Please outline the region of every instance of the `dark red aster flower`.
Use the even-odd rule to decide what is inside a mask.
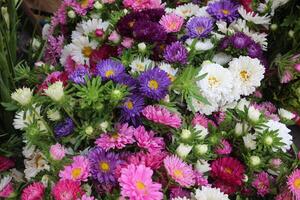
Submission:
[[[110,58],[111,57],[117,56],[117,48],[109,45],[104,44],[106,45],[101,46],[100,48],[93,51],[90,57],[90,64],[91,72],[94,72],[94,70],[96,66],[101,60]]]
[[[48,86],[58,81],[64,82],[63,83],[65,87],[67,85],[68,77],[67,73],[65,72],[56,71],[54,72],[53,72],[47,76],[47,77],[42,84],[38,87],[38,91],[43,91],[43,90],[48,88]]]
[[[136,22],[133,28],[133,38],[137,40],[137,41],[146,42],[151,42],[149,43],[158,42],[162,42],[166,40],[167,38],[167,34],[163,27],[158,23],[147,20],[141,20]]]
[[[142,20],[149,20],[149,18],[146,14],[139,12],[133,12],[131,13],[130,13],[121,18],[117,24],[117,30],[120,34],[121,35],[125,37],[132,37],[133,29],[134,26],[137,21]]]
[[[235,193],[237,191],[238,187],[234,185],[231,185],[227,183],[220,180],[218,180],[214,182],[213,185],[214,187],[219,188],[220,188],[220,190],[226,194],[230,195]]]
[[[252,8],[252,0],[240,0],[240,2],[243,6],[246,11],[249,12],[253,11]]]
[[[13,162],[11,159],[10,159],[4,156],[1,156],[0,154],[0,172],[6,171],[7,170],[15,166],[14,160]]]

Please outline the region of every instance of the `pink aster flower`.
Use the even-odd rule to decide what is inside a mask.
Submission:
[[[270,192],[270,186],[269,175],[265,172],[259,172],[261,173],[257,174],[255,179],[252,183],[252,186],[257,189],[257,194],[263,197]]]
[[[72,200],[76,199],[84,194],[80,186],[80,184],[81,183],[70,180],[59,180],[52,189],[52,196],[53,196],[55,200]]]
[[[292,172],[292,173],[288,178],[287,184],[289,189],[292,193],[296,199],[300,199],[300,169],[296,169],[296,170]]]
[[[123,2],[124,6],[132,9],[136,11],[145,10],[143,9],[148,9],[163,8],[164,6],[161,1],[162,0],[123,0]]]
[[[66,151],[66,149],[61,144],[57,143],[56,144],[51,146],[50,149],[50,154],[52,158],[52,159],[57,160],[61,160],[65,157]]]
[[[285,71],[281,78],[280,82],[283,83],[288,83],[293,79],[293,75],[290,71],[286,70],[288,71]]]
[[[196,170],[194,170],[195,178],[195,183],[198,187],[201,186],[208,186],[208,181],[207,179],[202,176],[204,175]]]
[[[300,63],[298,63],[294,65],[294,69],[298,72],[300,72]]]
[[[45,188],[43,184],[44,183],[38,182],[34,182],[36,183],[31,184],[24,189],[23,189],[21,197],[21,200],[43,200],[44,192],[45,192]]]
[[[279,168],[281,166],[282,162],[282,160],[278,158],[273,158],[275,159],[271,159],[270,162],[271,166],[274,168]]]
[[[110,4],[114,3],[116,1],[114,0],[102,0],[101,2],[105,4],[105,3]]]
[[[275,200],[293,200],[293,197],[291,192],[286,188],[284,190],[279,193],[281,194],[278,194],[275,198]]]
[[[14,191],[14,188],[12,182],[9,182],[0,192],[0,197],[7,198],[11,196]]]
[[[122,42],[123,43],[121,43],[123,47],[127,48],[131,48],[134,43],[134,40],[131,38],[125,37]]]
[[[74,158],[73,156],[73,161],[71,165],[65,166],[63,170],[59,172],[59,177],[63,179],[64,180],[66,179],[80,182],[81,181],[87,181],[87,179],[89,176],[90,167],[89,164],[89,160],[83,156],[75,156]]]
[[[219,126],[223,121],[224,121],[226,117],[226,113],[224,112],[220,112],[222,111],[218,112],[214,114],[213,115],[213,116]]]
[[[206,128],[208,128],[208,124],[212,124],[211,125],[216,127],[216,124],[214,122],[203,115],[201,114],[196,114],[193,119],[192,122],[192,124],[193,126],[200,125]]]
[[[150,167],[151,169],[155,170],[160,168],[162,164],[164,159],[167,155],[167,154],[168,153],[159,151],[155,151],[150,153],[139,152],[129,156],[127,159],[127,161],[131,164],[138,165],[142,164],[146,166],[146,167]]]
[[[128,126],[127,122],[126,124],[118,125],[117,126],[117,131],[116,133],[108,134],[101,134],[100,138],[97,139],[95,143],[98,146],[107,151],[111,149],[116,149],[114,148],[121,149],[125,147],[125,146],[129,144],[133,144],[135,141],[133,137],[135,130],[132,126]]]
[[[175,113],[171,113],[170,111],[165,108],[161,106],[155,106],[149,105],[143,109],[142,113],[147,119],[155,122],[158,123],[173,127],[174,128],[178,128],[180,127],[182,122],[180,116]]]
[[[143,126],[139,126],[135,131],[134,136],[136,140],[139,147],[148,150],[148,152],[155,152],[160,151],[165,148],[165,144],[163,138],[161,137],[155,137],[155,133],[152,131],[147,132]]]
[[[174,32],[178,32],[180,31],[182,26],[184,22],[184,19],[180,16],[177,15],[173,13],[169,14],[167,14],[163,16],[159,22],[164,28],[168,33]]]
[[[221,143],[215,150],[216,153],[220,155],[226,155],[231,153],[232,149],[231,145],[230,144],[227,140],[223,139],[221,142]]]
[[[110,42],[118,43],[119,42],[121,37],[117,32],[118,31],[113,31],[108,38],[108,40],[112,41]]]
[[[119,181],[121,188],[121,195],[124,197],[128,197],[129,199],[140,200],[159,200],[163,199],[163,193],[160,191],[162,187],[161,184],[153,182],[152,179],[153,171],[149,168],[142,165],[140,165],[136,166],[132,164],[121,170],[121,175],[119,179]]]
[[[194,185],[195,183],[195,175],[193,170],[192,167],[183,161],[175,155],[171,155],[173,156],[167,156],[164,160],[164,165],[166,169],[168,174],[178,183],[183,187],[189,187]]]
[[[91,196],[89,196],[86,194],[85,193],[82,197],[77,199],[78,200],[95,200],[95,198]]]

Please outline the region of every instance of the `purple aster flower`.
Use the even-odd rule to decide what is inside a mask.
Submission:
[[[86,81],[85,80],[86,75],[89,79],[91,76],[88,70],[88,69],[82,66],[80,67],[76,69],[70,74],[69,75],[69,79],[75,83],[78,84],[85,84]]]
[[[123,105],[121,108],[121,121],[125,123],[128,122],[133,122],[131,123],[135,126],[138,126],[140,119],[140,114],[144,107],[144,98],[140,96],[136,95],[132,95],[131,97],[126,98],[124,102],[123,101]]]
[[[122,85],[127,85],[125,86],[129,87],[130,90],[133,90],[137,88],[138,86],[138,81],[136,79],[129,75],[124,73],[124,74],[121,75],[115,78],[115,82]]]
[[[223,50],[228,48],[231,43],[231,41],[229,37],[225,37],[223,38],[222,38],[219,44],[219,48]]]
[[[103,184],[107,185],[111,185],[115,184],[117,180],[114,174],[116,168],[122,161],[120,160],[118,155],[112,152],[106,152],[102,149],[98,147],[91,149],[88,154],[88,158],[90,162],[91,172],[92,177],[100,183]]]
[[[261,58],[263,54],[263,52],[260,44],[253,42],[248,46],[247,50],[248,54],[249,57],[254,58]]]
[[[148,20],[140,20],[135,23],[133,30],[133,35],[134,39],[135,39],[142,42],[151,42],[149,43],[157,42],[161,42],[166,40],[167,38],[167,34],[164,28],[159,23],[150,21]]]
[[[67,118],[62,122],[57,124],[54,128],[55,136],[59,138],[62,137],[70,135],[73,132],[74,128],[74,124],[71,118]]]
[[[182,188],[178,186],[174,186],[176,187],[173,187],[169,190],[171,190],[170,195],[170,197],[171,199],[176,198],[183,198],[185,197],[190,198],[190,196],[191,196],[189,191]]]
[[[107,60],[103,60],[97,64],[96,69],[96,75],[100,76],[103,80],[115,80],[118,76],[122,75],[125,71],[125,67],[123,66],[121,62],[110,59],[105,59]]]
[[[243,49],[247,47],[252,41],[252,39],[248,36],[241,32],[239,32],[235,34],[231,37],[231,42],[234,48],[241,49]]]
[[[170,84],[170,80],[167,73],[163,71],[158,68],[153,68],[155,69],[148,70],[144,72],[139,76],[138,81],[139,79],[140,89],[141,93],[146,96],[155,100],[159,100],[163,98],[167,95],[168,92],[168,88]]]
[[[117,29],[120,34],[125,37],[132,37],[133,28],[135,24],[138,20],[147,20],[149,19],[147,15],[143,13],[137,12],[134,12],[130,13],[121,18],[117,24]]]
[[[238,18],[239,15],[238,10],[239,6],[237,3],[230,0],[219,0],[221,1],[214,2],[209,4],[207,9],[206,11],[213,17],[217,20],[228,21],[226,22],[231,22]]]
[[[185,64],[187,61],[188,52],[186,48],[181,44],[183,43],[177,42],[173,42],[173,43],[167,46],[164,52],[164,57],[168,62],[173,63],[178,63]]]
[[[204,38],[208,36],[211,32],[213,29],[214,24],[212,19],[207,17],[192,17],[188,22],[186,26],[187,27],[188,35],[191,38]]]
[[[158,8],[154,9],[147,9],[140,11],[140,13],[146,15],[150,21],[155,22],[159,22],[162,17],[165,13],[165,10],[162,8]]]

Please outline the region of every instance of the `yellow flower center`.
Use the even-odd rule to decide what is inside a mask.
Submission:
[[[296,189],[300,189],[300,178],[296,178],[294,181],[294,184],[293,184]]]
[[[87,46],[82,49],[82,53],[85,57],[89,57],[92,53],[93,49],[91,47]]]
[[[139,181],[137,181],[136,184],[136,188],[139,190],[145,190],[146,188],[145,184],[143,182]]]
[[[110,167],[108,163],[104,161],[101,161],[99,164],[99,168],[104,172],[108,172],[110,169]]]
[[[71,174],[74,179],[77,179],[81,174],[81,168],[74,168],[71,173]]]
[[[145,66],[141,63],[138,63],[136,66],[139,71],[144,71],[145,70]]]
[[[114,139],[118,139],[119,135],[118,133],[115,133],[110,136]]]
[[[89,0],[81,0],[81,7],[83,8],[87,8],[89,4]]]
[[[173,171],[175,172],[173,173],[175,177],[179,177],[177,178],[183,177],[183,173],[182,170],[177,169]]]
[[[107,71],[106,71],[105,75],[107,78],[113,76],[115,74],[114,70],[109,70]]]
[[[221,11],[224,15],[228,15],[230,12],[230,11],[226,9],[222,9]]]
[[[240,76],[243,80],[244,81],[248,81],[250,77],[250,74],[245,70],[244,70],[240,72]]]
[[[155,80],[151,80],[148,82],[148,86],[150,89],[157,90],[159,86],[158,82]]]
[[[212,76],[208,78],[208,82],[211,87],[214,87],[219,85],[220,83],[220,81],[216,78],[218,77]]]
[[[199,34],[203,33],[204,29],[204,27],[200,26],[196,28],[197,33]]]
[[[232,174],[232,169],[228,168],[225,168],[224,171],[228,174]]]
[[[133,102],[131,101],[127,101],[125,104],[126,107],[130,110],[134,109],[133,108]]]

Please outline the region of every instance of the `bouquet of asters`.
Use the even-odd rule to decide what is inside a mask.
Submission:
[[[33,70],[23,70],[24,86],[11,94],[13,102],[4,104],[8,110],[16,110],[13,127],[23,131],[24,179],[19,180],[19,185],[8,173],[0,183],[0,192],[9,186],[11,191],[5,193],[6,197],[19,199],[90,200],[99,199],[160,200],[164,199],[177,200],[282,199],[300,198],[300,176],[298,150],[293,144],[290,131],[284,123],[290,123],[295,115],[283,109],[278,109],[269,102],[256,103],[251,100],[260,95],[256,90],[261,84],[267,65],[264,55],[267,49],[267,40],[269,25],[276,1],[257,1],[253,2],[225,0],[202,2],[195,1],[125,0],[65,0],[42,32],[46,42],[43,62],[37,62]]]

